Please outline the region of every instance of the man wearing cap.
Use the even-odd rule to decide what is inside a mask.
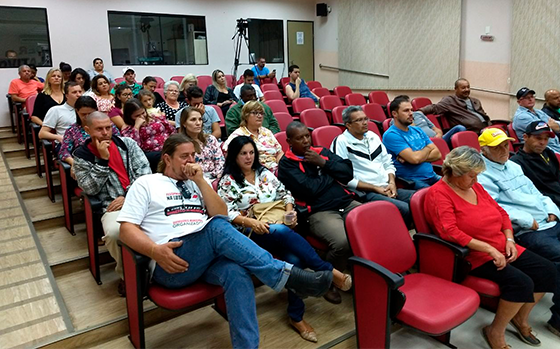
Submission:
[[[132,93],[135,97],[143,87],[135,81],[136,75],[134,69],[130,67],[126,67],[124,68],[123,69],[123,76],[124,80],[120,83],[118,84],[125,84],[131,88],[132,92]],[[115,94],[114,93],[114,87],[111,93]]]
[[[525,176],[520,166],[515,162],[508,160],[509,154],[508,140],[512,140],[501,129],[493,128],[488,128],[478,137],[486,167],[485,171],[478,175],[478,181],[492,197],[508,214],[514,227],[516,241],[521,245],[555,263],[556,267],[560,271],[560,225],[558,221],[560,211],[556,204],[548,197],[540,193],[530,179]],[[547,326],[553,333],[560,336],[560,285],[558,285],[553,297],[552,316]]]
[[[524,141],[524,145],[511,160],[520,165],[524,173],[533,183],[542,194],[551,198],[556,205],[560,207],[560,173],[559,162],[554,152],[547,147],[550,138],[554,138],[555,135],[547,124],[541,121],[535,121],[528,126],[523,136]]]
[[[554,133],[560,133],[560,126],[557,122],[542,111],[534,108],[535,104],[535,91],[523,86],[517,93],[516,96],[519,106],[514,115],[512,126],[517,135],[518,139],[523,139],[523,135],[529,124],[535,121],[542,121],[548,124]],[[549,141],[548,147],[557,153],[560,153],[560,145],[557,135]]]
[[[560,91],[555,89],[551,89],[546,91],[544,96],[545,100],[545,104],[543,106],[542,111],[555,120],[560,122]]]

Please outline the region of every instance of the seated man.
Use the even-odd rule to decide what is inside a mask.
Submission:
[[[515,112],[512,124],[513,127],[519,140],[523,139],[523,135],[529,124],[535,121],[542,121],[548,124],[554,133],[560,133],[560,124],[546,114],[542,111],[534,108],[535,104],[535,96],[534,98],[535,91],[531,90],[527,87],[523,87],[518,91],[516,95],[519,106]],[[556,135],[555,137],[549,140],[548,147],[556,153],[560,153],[560,143]]]
[[[123,76],[124,80],[118,84],[122,85],[126,85],[130,87],[133,95],[137,95],[138,93],[142,88],[142,86],[136,82],[135,77],[136,79],[136,75],[134,69],[130,67],[127,67],[123,68]],[[115,91],[114,87],[111,91],[113,95]]]
[[[442,114],[448,121],[450,126],[463,125],[466,129],[478,133],[484,128],[490,125],[490,119],[482,107],[481,103],[478,99],[470,97],[470,84],[468,80],[461,78],[455,82],[455,95],[444,97],[440,102],[418,109],[425,114]]]
[[[313,99],[317,104],[320,98],[312,92],[307,85],[304,80],[300,78],[300,70],[299,66],[295,65],[291,65],[288,69],[290,80],[289,84],[286,87],[286,94],[289,99],[292,100],[299,98],[307,97]]]
[[[163,147],[159,173],[139,178],[131,187],[118,219],[121,224],[121,239],[133,249],[152,258],[150,267],[154,281],[168,288],[186,287],[200,279],[224,287],[226,306],[230,328],[230,334],[233,348],[259,348],[259,331],[254,290],[251,274],[276,291],[280,291],[285,287],[302,296],[320,296],[326,292],[332,281],[332,271],[310,272],[304,271],[288,263],[273,259],[271,255],[235,229],[229,222],[227,205],[205,180],[201,166],[195,163],[195,150],[192,140],[181,134],[174,134],[167,139]]]
[[[106,114],[97,111],[88,115],[84,129],[90,136],[88,140],[74,151],[74,173],[79,187],[88,195],[97,196],[102,203],[103,214],[101,218],[106,246],[110,254],[116,261],[116,271],[121,280],[118,286],[118,291],[121,296],[125,295],[120,247],[116,244],[119,238],[119,225],[117,217],[125,199],[126,194],[131,184],[141,176],[151,173],[150,165],[144,153],[132,138],[113,136],[113,125],[110,119]]]
[[[230,135],[240,126],[241,118],[241,111],[245,103],[257,100],[256,91],[253,85],[243,85],[240,89],[240,102],[230,108],[227,113],[225,119],[227,134]],[[264,114],[262,126],[270,130],[274,134],[280,132],[280,128],[278,122],[274,116],[270,107],[264,103],[261,103],[264,109]]]
[[[259,86],[262,84],[261,79],[273,79],[276,75],[276,69],[271,72],[269,70],[265,65],[266,61],[264,57],[260,57],[256,65],[251,69],[254,73],[255,77],[255,84]]]
[[[240,95],[240,91],[242,87],[242,86],[247,85],[252,86],[254,89],[257,97],[259,101],[263,101],[263,93],[258,85],[254,83],[254,75],[255,75],[253,71],[249,69],[247,69],[246,71],[245,69],[243,76],[244,82],[241,84],[237,85],[234,89],[234,94],[239,100],[241,99]]]
[[[309,232],[328,245],[326,260],[339,270],[345,270],[347,261],[351,254],[344,227],[344,220],[349,212],[361,203],[353,200],[353,195],[342,186],[353,180],[353,172],[351,160],[341,158],[324,147],[312,147],[308,127],[296,120],[288,125],[286,132],[287,138],[290,148],[280,160],[278,172],[278,178],[292,194],[296,201],[296,206],[305,208],[309,224]],[[333,285],[325,297],[329,301],[333,303],[341,303],[341,296]],[[300,217],[297,221],[306,221]]]
[[[555,135],[547,124],[542,121],[533,121],[527,128],[523,136],[524,145],[510,160],[520,165],[524,173],[533,183],[538,190],[544,195],[550,198],[558,206],[560,206],[560,175],[559,162],[554,152],[547,147],[550,138],[554,138]]]
[[[203,103],[203,92],[201,88],[197,86],[191,86],[186,90],[187,96],[186,101],[190,107],[198,108],[203,114],[203,133],[211,134],[217,139],[221,139],[222,134],[219,124],[221,120],[216,110],[211,106],[206,107]],[[178,130],[181,126],[180,124],[181,114],[184,108],[180,108],[175,115],[175,126]]]
[[[501,129],[489,128],[480,135],[479,142],[486,167],[485,171],[478,175],[478,181],[492,197],[508,214],[514,227],[515,237],[518,243],[541,256],[553,262],[560,272],[560,224],[557,224],[560,211],[550,198],[541,194],[534,185],[524,174],[520,166],[512,161],[508,161],[509,153],[508,140],[512,140]],[[554,333],[560,336],[560,284],[557,284],[553,298],[552,315],[547,327]]]
[[[64,86],[64,90],[66,101],[63,105],[51,107],[46,114],[41,128],[39,132],[39,138],[56,142],[55,152],[58,153],[64,134],[69,127],[76,122],[77,116],[74,107],[76,101],[83,93],[82,87],[76,81],[68,81]]]
[[[441,158],[441,154],[438,149],[421,129],[415,126],[411,126],[414,121],[411,103],[408,100],[408,96],[397,96],[390,104],[390,112],[394,119],[394,124],[383,135],[383,143],[392,156],[396,171],[397,177],[413,181],[414,185],[413,189],[419,189],[430,186],[437,182],[441,177],[435,173],[430,163]]]
[[[9,87],[8,92],[14,102],[26,103],[25,102],[29,96],[35,95],[42,91],[44,84],[36,80],[32,79],[32,73],[31,68],[27,65],[23,65],[19,67],[18,72],[20,78],[11,80]]]
[[[560,91],[555,89],[551,89],[546,91],[544,96],[545,100],[545,104],[541,110],[545,113],[550,117],[556,121],[560,121]]]
[[[348,184],[348,188],[356,192],[366,201],[374,201],[381,200],[391,202],[396,205],[407,225],[412,222],[409,204],[414,191],[403,189],[397,189],[395,183],[395,169],[391,158],[381,140],[374,132],[368,130],[368,118],[360,106],[351,106],[343,110],[342,118],[346,128],[343,134],[335,138],[330,150],[344,159],[348,159],[352,162],[354,178]]]

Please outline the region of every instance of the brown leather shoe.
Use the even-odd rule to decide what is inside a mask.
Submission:
[[[317,336],[313,328],[304,320],[301,321],[296,323],[295,321],[290,318],[289,320],[289,324],[299,333],[302,338],[308,341],[316,343],[318,340],[317,341]]]
[[[331,285],[329,289],[325,295],[323,296],[325,300],[326,300],[331,303],[336,304],[340,304],[342,301],[341,296],[337,288],[333,285]]]

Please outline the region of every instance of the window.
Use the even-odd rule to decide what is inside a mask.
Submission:
[[[40,67],[51,67],[52,63],[47,18],[47,12],[45,8],[28,8],[0,6],[0,30],[1,34],[0,45],[0,68],[10,68],[17,67],[23,64],[31,64]]]
[[[114,66],[133,65],[203,65],[208,64],[205,16],[182,16],[108,11],[108,16],[112,61]]]
[[[251,53],[254,53],[256,59],[264,57],[267,62],[274,63],[284,63],[284,37],[283,20],[248,19],[249,49]]]

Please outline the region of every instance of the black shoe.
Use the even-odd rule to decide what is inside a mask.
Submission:
[[[309,272],[301,269],[294,266],[286,283],[285,287],[293,292],[301,298],[305,298],[309,296],[316,297],[322,296],[328,291],[330,284],[331,286],[333,276],[332,271],[328,270],[327,271]]]
[[[341,296],[337,288],[333,285],[328,289],[328,290],[326,294],[322,297],[326,300],[331,303],[336,304],[340,304],[342,301]]]
[[[121,279],[119,282],[117,290],[120,297],[126,297],[126,290],[125,281]]]
[[[554,334],[560,337],[560,325],[552,322],[552,320],[549,320],[547,323],[546,327]]]

